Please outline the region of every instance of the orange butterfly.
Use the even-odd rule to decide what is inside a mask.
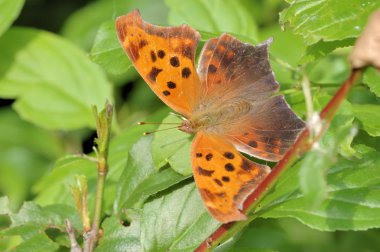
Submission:
[[[187,119],[183,121],[179,129],[185,132],[196,134],[191,147],[191,155],[194,178],[202,198],[209,212],[222,223],[246,219],[245,215],[240,211],[246,198],[258,185],[271,170],[268,166],[253,162],[243,156],[239,151],[269,161],[278,161],[290,147],[304,127],[304,122],[295,115],[281,95],[276,95],[280,85],[276,82],[268,60],[268,41],[255,47],[249,44],[243,43],[228,34],[223,34],[218,38],[209,39],[205,44],[201,53],[197,70],[195,68],[195,53],[201,35],[197,31],[186,25],[175,27],[161,27],[153,25],[142,20],[139,11],[135,10],[124,16],[118,17],[116,24],[118,36],[122,46],[138,71],[158,97],[172,109],[184,115]]]

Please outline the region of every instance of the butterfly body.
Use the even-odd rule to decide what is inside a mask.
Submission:
[[[224,104],[218,105],[200,105],[198,110],[196,110],[192,116],[187,120],[183,121],[179,129],[187,133],[194,133],[198,132],[202,130],[209,133],[221,134],[228,131],[228,126],[232,124],[234,120],[240,121],[244,119],[245,116],[249,115],[249,113],[252,109],[252,105],[249,101],[243,100],[235,100],[237,101],[229,102]]]
[[[244,200],[258,185],[271,170],[268,166],[253,162],[242,155],[241,152],[269,161],[279,161],[296,139],[305,126],[304,122],[294,114],[282,96],[278,94],[279,85],[275,80],[269,63],[268,50],[270,40],[256,46],[244,43],[227,34],[211,39],[205,43],[199,58],[198,68],[195,67],[195,55],[200,36],[197,31],[186,25],[175,27],[162,27],[153,25],[143,20],[137,9],[124,16],[118,17],[116,27],[121,44],[137,70],[151,88],[163,102],[186,118],[179,127],[181,131],[195,135],[190,152],[195,182],[205,205],[212,216],[224,223],[247,218],[241,211]]]

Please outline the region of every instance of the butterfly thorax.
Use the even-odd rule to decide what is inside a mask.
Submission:
[[[209,105],[203,104],[198,107],[190,118],[183,121],[179,129],[187,133],[193,134],[201,130],[214,133],[220,133],[226,129],[232,122],[241,120],[245,116],[250,112],[252,108],[252,104],[246,100],[242,99],[237,101],[221,105],[220,104],[216,105]]]

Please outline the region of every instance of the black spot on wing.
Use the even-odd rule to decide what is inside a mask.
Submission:
[[[217,71],[217,67],[215,65],[211,64],[208,66],[208,72],[211,73],[215,73]]]
[[[243,160],[240,166],[244,171],[248,171],[252,170],[253,167],[248,160],[244,159]]]
[[[222,181],[227,182],[231,181],[229,180],[231,179],[227,176],[223,176],[222,179]]]
[[[212,153],[208,153],[205,157],[206,160],[209,161],[213,158],[213,154]]]
[[[199,175],[210,177],[214,172],[214,170],[208,170],[201,168],[203,167],[198,166],[197,170]]]
[[[248,142],[248,145],[252,147],[253,148],[257,148],[258,146],[257,142],[254,140],[252,140]]]
[[[182,69],[182,77],[184,78],[188,78],[191,74],[191,70],[187,67],[186,67]]]
[[[226,152],[223,154],[225,158],[226,157],[228,159],[234,159],[235,155],[233,153],[229,152]]]
[[[175,89],[176,88],[176,84],[174,82],[170,81],[166,83],[168,84],[167,85],[169,89]]]
[[[235,170],[235,168],[231,163],[227,163],[225,166],[225,169],[230,172],[231,172]]]
[[[163,69],[159,69],[155,67],[152,67],[151,71],[149,72],[148,77],[151,81],[156,82],[156,79],[158,75],[162,70]]]
[[[147,41],[143,39],[144,40],[140,40],[139,43],[139,48],[141,49],[147,45],[148,45],[148,42]]]
[[[214,182],[221,187],[223,187],[223,183],[218,179],[214,179]]]
[[[178,67],[180,66],[180,62],[177,56],[174,56],[170,58],[170,64],[174,67]]]
[[[156,55],[154,51],[149,52],[151,53],[151,58],[152,62],[155,62],[157,59]]]
[[[165,51],[161,50],[158,50],[157,55],[160,59],[161,57],[161,59],[165,57]]]

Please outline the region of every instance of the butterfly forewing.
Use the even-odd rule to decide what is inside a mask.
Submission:
[[[242,204],[246,198],[258,185],[270,171],[269,167],[255,163],[247,159],[243,156],[229,143],[220,136],[212,135],[208,135],[201,132],[196,135],[191,148],[192,161],[192,165],[195,181],[200,192],[202,198],[208,210],[215,218],[224,223],[233,221],[246,219],[245,215],[241,213]]]
[[[195,68],[195,53],[200,37],[199,33],[190,27],[185,25],[178,27],[161,27],[150,24],[142,20],[139,12],[136,10],[124,16],[119,17],[116,22],[116,27],[119,39],[124,49],[137,70],[151,88],[169,107],[182,114],[189,117],[197,95],[196,93],[199,81]]]
[[[199,75],[202,86],[204,97],[210,97],[227,93],[237,97],[245,94],[243,92],[249,91],[250,99],[266,98],[269,94],[278,90],[279,86],[275,80],[270,67],[268,59],[268,49],[269,41],[255,47],[249,44],[243,43],[228,34],[224,34],[217,38],[209,40],[203,47],[199,61],[198,70]]]

